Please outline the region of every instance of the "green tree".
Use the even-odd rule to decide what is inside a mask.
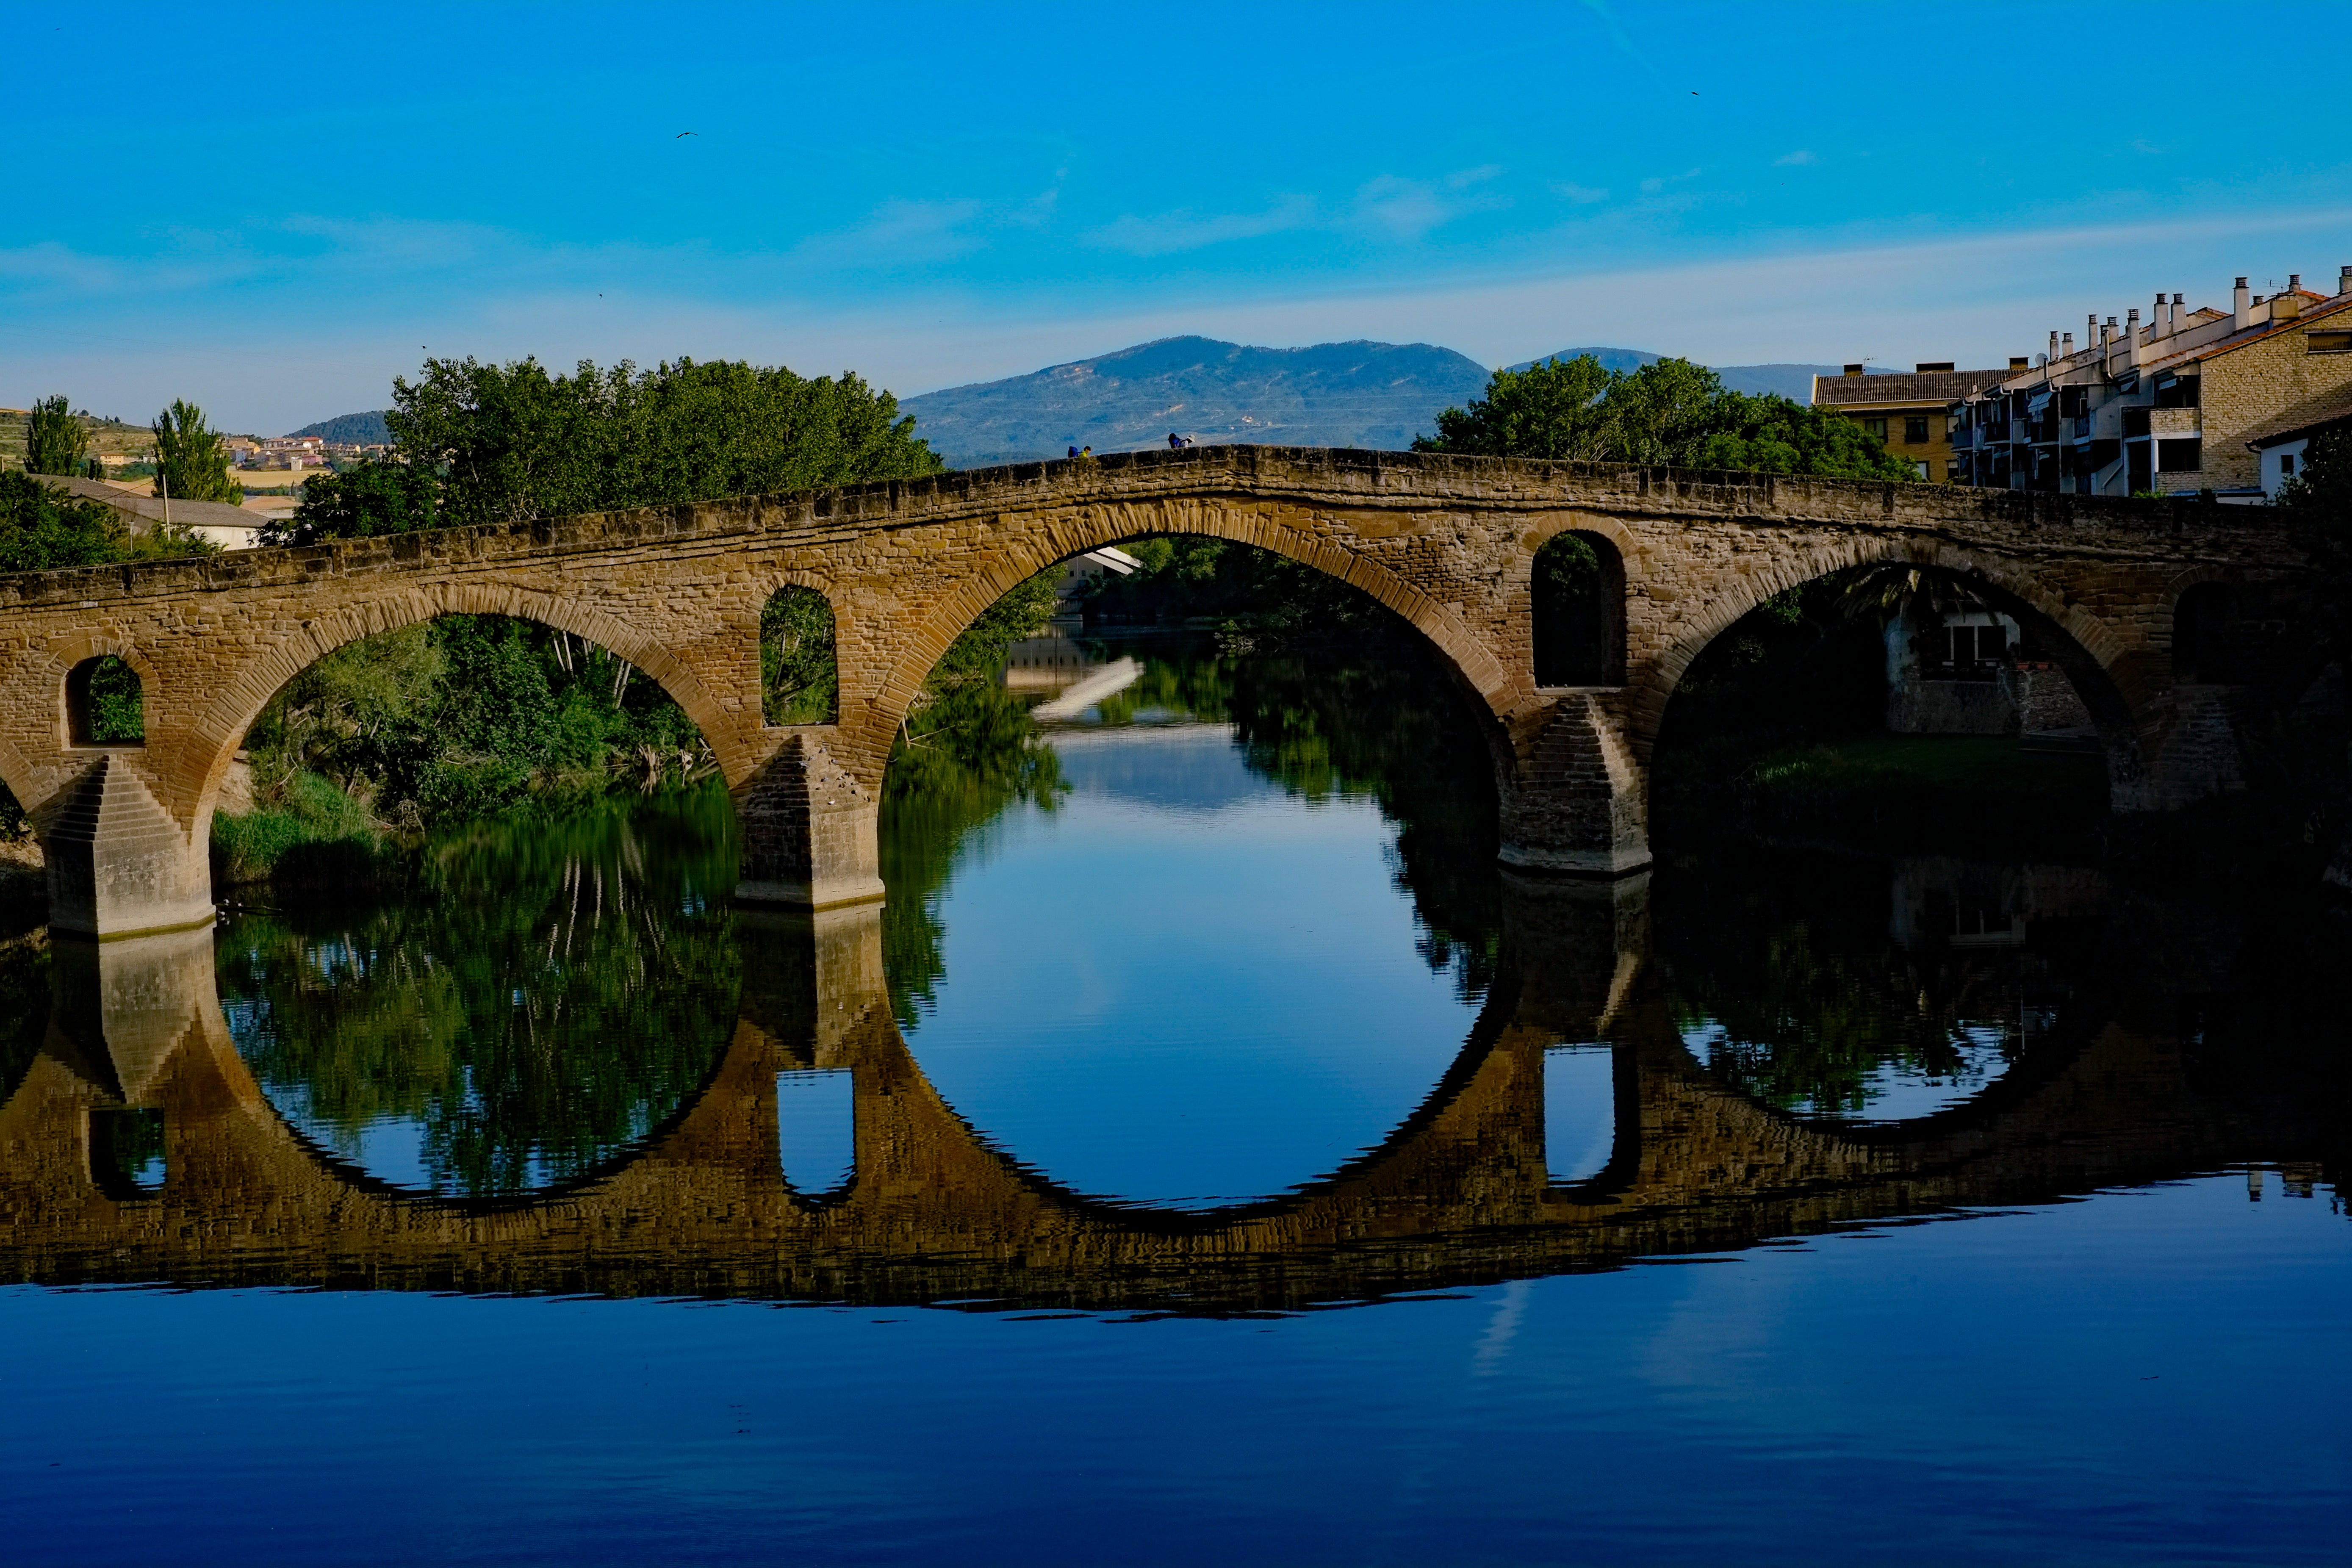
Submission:
[[[857,376],[803,378],[784,368],[680,359],[641,373],[627,361],[605,370],[583,360],[570,376],[551,375],[532,358],[501,365],[429,359],[416,381],[396,378],[388,424],[405,459],[442,472],[442,518],[452,525],[524,521],[606,510],[927,476],[944,468],[889,394],[873,392]]]
[[[129,560],[134,550],[122,513],[95,501],[81,500],[39,481],[28,472],[0,472],[0,572],[40,571]]]
[[[42,571],[145,559],[215,553],[220,547],[183,530],[156,528],[133,536],[122,512],[96,501],[77,498],[25,472],[0,472],[0,572]]]
[[[1605,417],[1598,405],[1617,379],[1591,354],[1570,359],[1549,359],[1524,371],[1496,370],[1490,378],[1486,395],[1465,408],[1449,407],[1436,415],[1438,437],[1416,438],[1416,450],[1566,460],[1601,460],[1606,450]]]
[[[26,420],[26,472],[58,476],[73,476],[82,464],[87,444],[87,433],[82,422],[70,412],[68,399],[61,395],[37,401]]]
[[[291,519],[269,521],[260,531],[263,545],[310,545],[327,540],[402,533],[436,527],[439,480],[429,468],[400,462],[365,461],[341,473],[318,473],[304,482],[300,500]]]
[[[210,429],[200,408],[183,400],[176,400],[152,422],[158,470],[155,493],[177,500],[235,503],[242,500],[242,488],[229,473],[227,453],[220,435]]]
[[[1685,360],[1664,359],[1630,372],[1608,373],[1590,355],[1493,374],[1485,397],[1436,416],[1437,436],[1415,439],[1415,450],[1885,479],[1915,479],[1913,471],[1853,423],[1832,411],[1800,405],[1778,396],[1751,396],[1725,390],[1713,372]]]

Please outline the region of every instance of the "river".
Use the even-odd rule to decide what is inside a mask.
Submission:
[[[1005,679],[919,712],[886,793],[883,908],[797,917],[732,909],[731,807],[715,790],[485,824],[436,841],[405,897],[247,903],[207,933],[89,950],[27,931],[0,949],[0,1322],[12,1347],[0,1415],[0,1496],[22,1561],[1486,1562],[2339,1562],[2352,1497],[2352,1225],[2343,1206],[2342,929],[2288,892],[2173,890],[2080,866],[1737,840],[1671,824],[1651,872],[1592,885],[1498,868],[1489,763],[1454,692],[1412,652],[1223,651],[1204,639],[1075,642],[1058,634],[1015,647]]]

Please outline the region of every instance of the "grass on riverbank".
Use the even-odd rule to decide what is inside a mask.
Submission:
[[[372,885],[381,880],[403,860],[397,841],[358,803],[324,777],[305,772],[289,780],[278,803],[239,816],[219,811],[212,819],[211,846],[215,881],[222,887],[271,881],[300,886]]]
[[[1803,837],[1827,835],[1878,849],[1969,848],[2074,855],[2095,853],[2106,814],[2105,759],[2096,752],[2054,752],[2023,749],[2015,738],[1876,734],[1749,751],[1732,742],[1705,744],[1661,756],[1657,781],[1661,826],[1738,830]]]

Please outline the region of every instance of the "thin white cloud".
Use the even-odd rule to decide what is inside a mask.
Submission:
[[[1200,215],[1186,209],[1150,216],[1126,215],[1086,236],[1094,244],[1143,258],[1200,249],[1213,245],[1316,226],[1318,222],[1318,205],[1312,197],[1293,195],[1257,213]]]
[[[1810,150],[1800,149],[1790,152],[1773,160],[1774,166],[1800,166],[1814,164],[1818,162],[1817,156]]]
[[[1548,187],[1553,194],[1575,205],[1590,205],[1606,201],[1611,194],[1606,187],[1591,187],[1572,183],[1556,183]]]
[[[1487,179],[1499,170],[1473,170],[1436,184],[1383,175],[1359,189],[1352,210],[1353,226],[1368,229],[1396,240],[1417,241],[1432,231],[1472,213],[1508,205],[1507,200],[1500,195],[1466,194],[1468,185]]]
[[[1625,29],[1605,0],[1581,0],[1583,6],[1600,20],[1612,45],[1622,53],[1637,63],[1655,80],[1663,81],[1663,78],[1654,64],[1634,44]]]
[[[987,204],[973,198],[918,201],[893,199],[883,203],[862,221],[846,228],[813,236],[794,247],[792,255],[807,262],[837,265],[903,265],[947,259],[971,252],[986,242],[973,228],[988,211]]]

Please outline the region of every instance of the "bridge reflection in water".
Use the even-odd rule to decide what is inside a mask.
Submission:
[[[399,1191],[335,1161],[289,1128],[236,1052],[218,1000],[210,931],[57,947],[52,1015],[43,1047],[0,1110],[0,1278],[55,1284],[100,1281],[1025,1304],[1213,1311],[1328,1302],[1617,1264],[1956,1205],[2017,1204],[2244,1162],[2307,1161],[2325,1147],[2319,1096],[2274,1081],[2218,1089],[2191,1069],[2180,992],[2195,967],[2150,942],[2134,974],[2068,995],[2011,1070],[1961,1104],[1894,1126],[1810,1121],[1761,1105],[1703,1068],[1684,1042],[1653,955],[1647,878],[1600,884],[1510,879],[1505,891],[1506,963],[1466,1045],[1425,1102],[1378,1148],[1293,1195],[1205,1213],[1145,1210],[1072,1194],[986,1144],[926,1080],[892,1019],[876,910],[740,919],[744,992],[731,1042],[708,1084],[635,1152],[564,1186],[520,1197],[456,1199]],[[818,1069],[847,1074],[854,1113],[851,1179],[824,1194],[794,1191],[779,1142],[778,1075]],[[1547,1159],[1547,1053],[1566,1043],[1607,1050],[1615,1136],[1564,1184]],[[121,1158],[122,1140],[160,1136],[161,1170]]]

